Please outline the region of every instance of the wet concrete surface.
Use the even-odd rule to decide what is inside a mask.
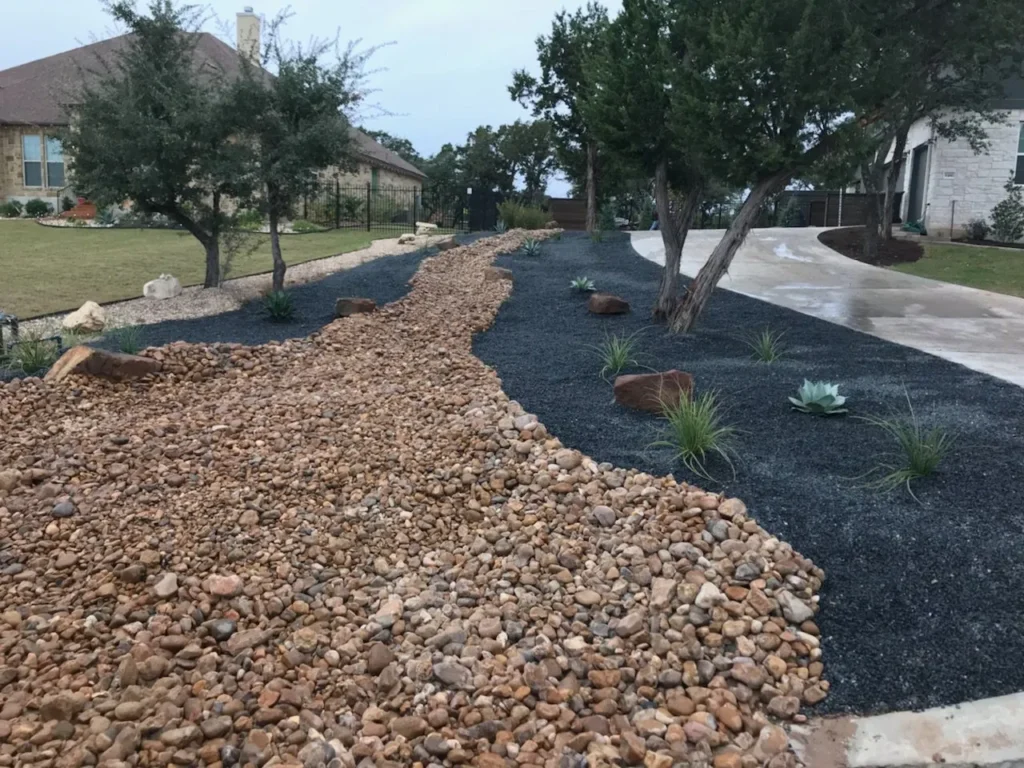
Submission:
[[[875,267],[847,258],[818,242],[819,228],[771,228],[752,231],[719,286],[945,358],[981,372],[1024,386],[1024,299],[936,281]],[[684,249],[681,272],[694,276],[723,235],[721,230],[691,231]],[[647,259],[663,265],[664,255],[660,232],[640,232],[631,234],[632,246]]]

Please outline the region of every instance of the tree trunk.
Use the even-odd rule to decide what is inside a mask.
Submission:
[[[653,314],[655,320],[665,320],[669,319],[679,303],[678,286],[682,252],[688,232],[700,203],[702,188],[701,184],[694,184],[688,191],[687,196],[680,210],[673,213],[670,203],[671,199],[667,176],[667,164],[663,161],[658,164],[655,173],[655,199],[659,220],[665,255],[665,265]]]
[[[866,200],[865,209],[865,223],[862,246],[863,260],[868,263],[876,263],[878,256],[880,240],[880,234],[879,217],[880,213],[879,198],[879,193],[869,193],[872,197]]]
[[[219,239],[215,237],[203,242],[206,255],[206,269],[204,281],[204,288],[214,288],[220,286],[220,260]]]
[[[892,240],[895,198],[895,188],[903,162],[903,158],[908,140],[909,126],[901,126],[898,130],[895,141],[892,164],[890,164],[886,178],[885,197],[882,213],[881,233],[885,240]]]
[[[597,149],[595,144],[592,142],[587,144],[586,177],[586,202],[587,206],[586,217],[586,230],[593,233],[597,228],[597,200],[596,177],[596,161]]]
[[[273,264],[272,283],[272,291],[276,292],[283,291],[286,268],[286,264],[283,259],[280,244],[280,238],[278,229],[279,225],[278,215],[273,205],[270,206],[269,217],[270,241]]]
[[[755,184],[722,239],[690,285],[686,296],[673,313],[670,322],[670,330],[675,333],[686,333],[693,328],[703,311],[721,277],[728,271],[736,252],[759,217],[762,205],[772,195],[783,189],[794,172],[790,169],[767,178]]]

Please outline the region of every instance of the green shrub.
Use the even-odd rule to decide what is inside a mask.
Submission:
[[[783,356],[785,347],[782,343],[783,333],[774,331],[770,328],[766,328],[760,332],[749,337],[745,342],[752,351],[752,355],[755,360],[769,364],[778,360]]]
[[[639,331],[627,336],[616,334],[606,337],[603,343],[594,348],[603,363],[599,376],[607,380],[609,376],[616,376],[628,367],[639,365],[635,355],[638,344],[637,336]]]
[[[33,218],[38,218],[44,216],[53,212],[53,206],[49,203],[39,198],[34,198],[25,204],[24,209],[27,216]]]
[[[115,329],[111,334],[111,338],[117,343],[119,351],[126,354],[137,354],[142,347],[142,338],[143,334],[141,326],[136,325],[127,325]]]
[[[597,243],[602,242],[604,238],[604,234],[602,230],[596,229],[590,235],[592,242]]]
[[[0,215],[11,218],[21,217],[23,208],[22,202],[15,200],[9,200],[0,207]]]
[[[257,231],[262,228],[264,221],[264,216],[260,211],[253,209],[245,209],[239,211],[236,215],[236,227],[251,231]]]
[[[1004,188],[1007,193],[1007,198],[995,206],[992,211],[992,229],[998,241],[1006,243],[1014,243],[1024,237],[1024,190],[1015,183],[1012,173]]]
[[[570,287],[577,292],[593,292],[597,289],[593,280],[584,276],[580,276],[573,279],[570,283]]]
[[[74,208],[76,203],[71,197],[67,196],[63,196],[61,200],[61,212],[66,212]]]
[[[795,198],[790,197],[782,208],[778,211],[776,221],[776,226],[783,227],[800,227],[804,224],[802,211],[798,202]]]
[[[984,218],[976,218],[967,222],[965,229],[965,233],[968,239],[982,241],[987,239],[991,231],[991,227]]]
[[[8,348],[7,353],[7,364],[10,369],[22,372],[29,375],[34,375],[48,369],[59,358],[61,346],[59,339],[53,338],[44,338],[32,335],[24,335],[19,341]]]
[[[364,200],[358,197],[349,195],[342,195],[340,201],[341,214],[343,219],[347,221],[356,220],[362,220],[361,214],[364,206]]]
[[[292,295],[285,291],[275,291],[268,294],[264,299],[264,306],[269,319],[275,322],[287,322],[293,319],[295,311]]]
[[[838,395],[838,385],[825,382],[812,382],[805,380],[803,384],[798,390],[797,397],[790,397],[789,400],[795,410],[820,416],[839,415],[847,413],[847,409],[843,407],[846,401],[846,397]]]
[[[539,207],[531,206],[526,206],[514,201],[505,201],[498,205],[498,211],[500,219],[508,229],[520,228],[530,230],[537,230],[544,229],[546,224],[550,220],[548,214]]]
[[[722,423],[716,392],[708,391],[695,398],[690,394],[682,394],[677,402],[665,402],[663,413],[668,423],[665,438],[655,444],[674,448],[677,459],[691,472],[706,479],[715,480],[707,471],[706,462],[709,455],[717,455],[725,461],[735,473],[733,458],[736,454],[735,445],[736,429]]]
[[[615,215],[616,210],[613,202],[607,202],[601,206],[598,212],[598,227],[603,231],[613,231],[617,230]]]
[[[952,446],[955,439],[945,429],[938,427],[925,431],[921,426],[916,416],[908,393],[905,394],[909,413],[904,415],[894,414],[888,418],[874,417],[861,417],[866,421],[882,430],[897,443],[898,449],[890,458],[882,462],[868,474],[881,475],[869,484],[884,493],[904,485],[912,498],[919,502],[911,487],[911,481],[932,475]]]

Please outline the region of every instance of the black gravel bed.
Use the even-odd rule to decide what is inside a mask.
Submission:
[[[823,712],[874,712],[937,706],[1024,690],[1024,490],[1022,486],[1024,390],[942,359],[738,294],[718,289],[696,332],[675,338],[649,320],[661,268],[634,253],[626,236],[615,235],[600,243],[569,234],[544,244],[541,257],[504,256],[498,262],[514,271],[514,289],[491,329],[474,339],[475,354],[498,371],[506,390],[565,443],[602,461],[675,477],[742,498],[761,525],[813,559],[827,572],[818,619],[831,694],[819,708]],[[727,422],[740,429],[736,477],[721,461],[708,464],[716,484],[692,476],[673,459],[671,449],[651,446],[659,438],[660,418],[618,407],[613,401],[611,386],[599,377],[601,363],[593,349],[610,334],[640,333],[641,364],[660,370],[675,368],[693,373],[699,390],[718,390]],[[915,483],[918,504],[904,490],[880,495],[860,479],[892,446],[877,428],[853,417],[905,409],[904,384],[922,422],[952,429],[958,441],[936,475]],[[787,399],[805,378],[835,382],[849,399],[850,417],[819,418],[791,411]],[[586,298],[569,290],[574,276],[589,276],[599,288],[627,298],[634,312],[623,316],[593,316],[586,311]],[[742,337],[768,326],[785,333],[787,357],[770,365],[754,362]]]

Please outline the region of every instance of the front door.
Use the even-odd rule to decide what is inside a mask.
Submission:
[[[912,157],[907,222],[919,222],[923,219],[925,179],[927,170],[928,144],[922,144],[914,149]]]

